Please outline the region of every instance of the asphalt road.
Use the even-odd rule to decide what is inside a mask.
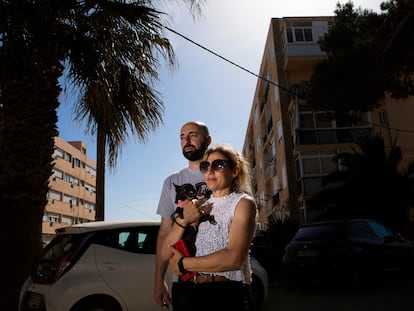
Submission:
[[[306,310],[329,311],[402,311],[414,310],[414,277],[405,275],[404,277],[392,275],[382,279],[373,281],[366,284],[359,288],[345,288],[336,284],[325,282],[319,282],[310,283],[305,286],[272,285],[269,290],[269,297],[263,308],[263,311],[302,311]]]

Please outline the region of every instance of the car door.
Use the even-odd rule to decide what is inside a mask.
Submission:
[[[111,289],[119,295],[127,306],[129,310],[159,310],[153,299],[153,282],[155,266],[155,247],[158,228],[150,225],[106,232],[106,239],[112,241],[112,246],[95,244],[96,263],[98,270],[102,278]]]

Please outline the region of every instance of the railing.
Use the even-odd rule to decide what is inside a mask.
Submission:
[[[342,128],[344,129],[338,128],[340,129],[296,129],[296,138],[295,145],[320,144],[330,144],[347,143],[356,142],[360,138],[367,136],[372,135],[372,128],[362,128],[356,129]]]

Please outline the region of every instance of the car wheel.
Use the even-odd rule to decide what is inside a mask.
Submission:
[[[260,311],[262,307],[264,296],[264,288],[260,278],[255,275],[252,275],[251,291],[252,301],[252,310],[255,311]]]
[[[95,296],[93,297],[89,297],[80,301],[74,305],[74,307],[70,310],[73,311],[122,311],[122,310],[118,303],[114,300],[108,297],[104,296]]]

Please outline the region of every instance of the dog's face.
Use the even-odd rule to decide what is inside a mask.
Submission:
[[[188,199],[190,200],[195,199],[205,199],[205,200],[209,198],[211,194],[211,190],[208,188],[204,182],[202,182],[195,185],[188,183],[182,185],[178,185],[174,184],[176,192],[175,203],[177,204],[181,201]],[[217,224],[213,216],[209,214],[211,209],[211,207],[209,211],[200,218],[199,222],[208,221],[212,224]],[[179,206],[174,213],[178,213],[182,217],[183,213],[183,209]]]
[[[191,200],[194,199],[207,199],[211,196],[211,191],[204,182],[201,182],[195,185],[188,183],[182,185],[178,185],[174,184],[174,185],[176,192],[175,203],[178,203],[179,200],[183,201],[187,199]]]
[[[197,198],[197,191],[195,187],[191,184],[187,183],[188,184],[178,185],[174,184],[174,185],[176,192],[175,203],[178,203],[179,200],[183,201],[187,199],[191,200]]]

